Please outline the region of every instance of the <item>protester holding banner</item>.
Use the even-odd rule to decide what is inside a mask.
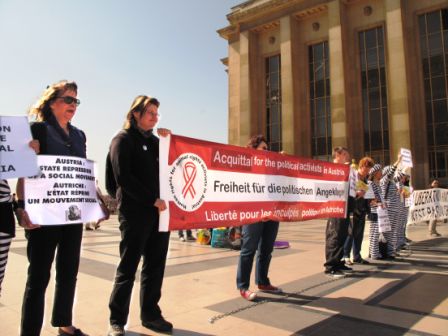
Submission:
[[[351,265],[354,263],[364,264],[368,264],[369,262],[361,257],[361,249],[364,233],[366,215],[369,210],[369,206],[368,201],[363,197],[368,189],[367,178],[370,170],[374,165],[373,159],[369,157],[364,157],[359,162],[357,173],[356,188],[355,186],[356,194],[354,202],[353,219],[349,224],[349,232],[344,245],[344,259],[346,264]],[[353,248],[353,263],[350,259],[350,253]]]
[[[349,182],[349,193],[347,203],[347,212],[345,218],[328,218],[326,229],[325,254],[326,260],[324,264],[325,270],[325,274],[334,278],[340,278],[345,276],[345,272],[349,272],[353,270],[346,266],[343,259],[344,251],[344,245],[348,234],[348,230],[350,219],[350,215],[353,211],[354,199],[356,196],[355,183],[356,178],[355,176],[356,172],[352,170]],[[345,164],[350,164],[350,153],[346,147],[334,147],[332,155],[334,163]]]
[[[124,327],[127,322],[132,291],[138,265],[143,255],[143,264],[140,279],[141,284],[140,293],[140,318],[144,327],[161,332],[172,332],[173,325],[164,319],[158,304],[161,297],[161,291],[169,242],[169,232],[159,232],[159,212],[166,210],[166,202],[159,198],[159,140],[153,133],[153,129],[159,120],[158,108],[160,103],[157,99],[142,95],[135,98],[127,115],[124,129],[117,134],[113,139],[110,146],[110,159],[113,173],[116,183],[116,197],[118,202],[121,237],[120,248],[120,261],[117,268],[115,280],[109,303],[110,313],[110,323],[109,336],[121,336],[125,334]],[[167,136],[171,131],[164,129],[158,129],[158,135]]]
[[[28,274],[22,308],[22,314],[21,335],[39,335],[41,330],[44,316],[45,293],[50,277],[50,273],[55,254],[57,249],[56,264],[56,280],[55,295],[51,322],[54,327],[59,327],[59,335],[85,335],[82,331],[72,325],[72,313],[80,255],[80,251],[83,228],[82,223],[67,225],[40,226],[32,223],[24,209],[24,199],[23,180],[19,179],[17,186],[19,223],[26,229],[25,235],[28,241],[27,252],[29,263]],[[30,126],[34,138],[40,142],[40,154],[67,156],[86,158],[86,137],[82,131],[70,124],[80,102],[77,98],[77,86],[75,82],[61,81],[47,87],[42,96],[30,110],[30,114],[38,121]]]
[[[388,257],[393,258],[397,255],[398,241],[398,228],[400,221],[402,209],[402,206],[400,202],[400,195],[398,190],[394,181],[394,175],[398,165],[403,157],[399,154],[396,162],[392,165],[384,167],[382,171],[382,177],[380,183],[383,200],[385,202],[391,227],[391,231],[384,234],[388,244]]]
[[[274,293],[282,293],[281,289],[271,284],[268,275],[271,258],[275,240],[279,229],[279,221],[265,220],[256,223],[243,226],[242,233],[242,243],[237,272],[236,283],[242,297],[250,301],[256,299],[256,292],[249,290],[250,282],[250,277],[255,254],[257,251],[257,256],[255,278],[255,282],[258,286],[258,290]],[[256,135],[251,137],[247,147],[259,150],[268,150],[267,143],[263,135]]]

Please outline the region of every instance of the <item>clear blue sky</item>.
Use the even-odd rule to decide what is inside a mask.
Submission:
[[[75,80],[79,86],[78,97],[82,102],[72,123],[86,132],[88,143],[88,157],[98,162],[100,184],[104,179],[104,161],[111,138],[121,127],[133,99],[140,94],[147,94],[158,98],[162,102],[159,111],[162,116],[159,126],[170,128],[173,133],[227,144],[228,91],[226,70],[220,59],[227,56],[227,42],[216,33],[217,29],[227,26],[226,14],[230,13],[230,8],[244,1],[240,0],[77,0],[0,0],[0,115],[24,115],[48,85],[62,79]]]

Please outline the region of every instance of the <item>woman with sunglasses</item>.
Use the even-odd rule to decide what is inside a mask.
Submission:
[[[242,243],[237,272],[236,282],[241,296],[245,299],[251,301],[256,298],[256,292],[249,290],[250,282],[250,277],[254,256],[258,250],[256,264],[255,281],[260,291],[275,293],[280,293],[283,291],[279,288],[271,285],[268,275],[269,267],[275,240],[277,236],[279,225],[278,221],[267,220],[243,226],[242,233]],[[259,150],[267,150],[268,146],[266,140],[263,135],[254,135],[250,140],[247,147]]]
[[[27,250],[27,255],[29,262],[28,274],[22,306],[21,336],[33,336],[40,335],[44,314],[45,293],[49,281],[52,264],[56,253],[56,282],[51,323],[54,327],[58,327],[59,335],[72,335],[81,336],[86,334],[72,325],[72,313],[80,256],[81,243],[83,228],[82,223],[77,224],[42,226],[32,223],[24,209],[24,195],[23,180],[19,179],[17,186],[19,224],[25,228],[25,235],[28,241]],[[86,138],[84,132],[70,124],[80,102],[77,98],[77,86],[75,82],[61,81],[47,87],[43,94],[30,110],[29,114],[38,120],[30,126],[34,138],[40,142],[40,154],[86,158]]]

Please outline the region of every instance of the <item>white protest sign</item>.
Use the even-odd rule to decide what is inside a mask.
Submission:
[[[412,156],[412,154],[410,150],[409,149],[401,148],[400,151],[400,153],[402,157],[401,162],[401,166],[404,167],[413,167]]]
[[[29,143],[32,139],[29,125],[26,116],[0,116],[0,178],[5,179],[32,176],[38,173],[37,156],[34,151],[34,150],[29,147]]]
[[[379,205],[377,209],[378,221],[378,225],[379,231],[380,233],[387,232],[391,231],[391,227],[388,215],[387,209],[380,206]]]
[[[89,160],[76,157],[63,156],[38,155],[38,162],[41,172],[38,176],[25,179],[25,208],[28,213],[31,220],[34,224],[46,225],[75,224],[98,220],[104,216],[97,199],[95,177],[94,161]]]
[[[350,166],[349,184],[349,195],[352,197],[356,197],[356,182],[358,178],[357,170],[351,167]]]
[[[408,220],[408,224],[421,222],[426,221],[433,219],[443,219],[448,218],[448,189],[436,188],[421,190],[414,190],[411,205],[409,209]]]

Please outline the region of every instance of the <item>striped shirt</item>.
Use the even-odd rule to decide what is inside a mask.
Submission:
[[[11,191],[8,183],[7,180],[1,179],[0,182],[0,202],[4,203],[11,202],[12,202],[12,200]]]

